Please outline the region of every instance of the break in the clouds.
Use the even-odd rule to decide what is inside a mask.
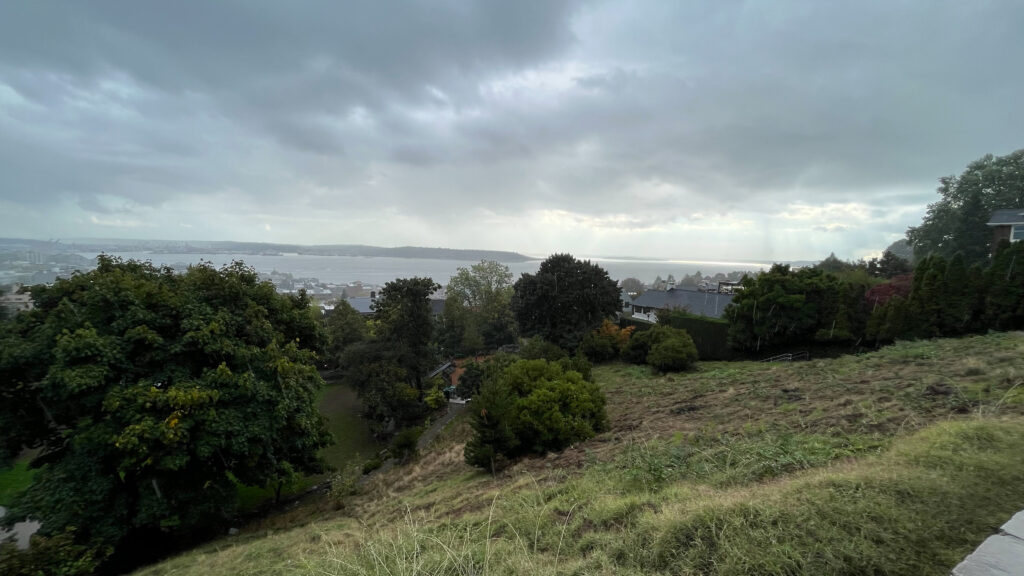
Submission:
[[[852,258],[878,251],[919,220],[940,176],[952,174],[985,153],[1005,154],[1024,145],[1024,74],[1018,73],[1024,49],[1024,4],[1014,1],[724,2],[253,2],[4,2],[0,13],[0,236],[202,239],[495,248],[526,252],[690,258],[805,259],[835,253]]]

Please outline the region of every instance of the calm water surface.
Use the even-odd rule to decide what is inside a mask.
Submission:
[[[445,285],[460,267],[469,267],[474,262],[452,260],[373,257],[328,256],[288,254],[278,256],[241,254],[190,254],[135,252],[112,253],[127,259],[148,260],[158,265],[192,264],[207,260],[218,267],[239,259],[264,274],[276,271],[306,278],[318,278],[321,282],[342,283],[358,281],[374,284],[381,284],[398,278],[418,276],[429,277]],[[720,262],[673,260],[634,260],[603,258],[589,258],[609,272],[610,277],[619,280],[629,276],[651,283],[658,275],[665,279],[670,273],[677,278],[699,271],[706,275],[741,270],[766,269],[770,265],[762,262]],[[542,260],[533,260],[507,264],[516,279],[520,274],[536,272]],[[82,254],[93,258],[96,254]]]

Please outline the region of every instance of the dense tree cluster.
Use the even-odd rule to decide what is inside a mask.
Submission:
[[[905,297],[895,296],[883,305],[875,308],[867,324],[866,335],[870,340],[883,342],[899,339],[953,336],[990,329],[1007,330],[1024,328],[1024,242],[1011,244],[1005,243],[999,248],[990,268],[984,269],[977,265],[967,268],[964,258],[958,253],[948,260],[940,256],[929,256],[918,264],[909,293]]]
[[[921,225],[908,229],[907,236],[918,258],[935,255],[948,259],[959,251],[967,266],[986,262],[989,256],[992,233],[987,223],[993,210],[1024,207],[1024,149],[999,157],[988,155],[969,164],[961,175],[941,178],[938,193],[943,197],[929,206]]]
[[[880,258],[873,258],[867,261],[866,266],[867,271],[872,277],[889,279],[899,275],[907,274],[912,271],[913,267],[910,261],[904,258],[899,256],[891,250],[886,250]]]
[[[724,315],[730,321],[729,344],[736,349],[754,351],[816,341],[842,343],[855,341],[863,328],[866,284],[850,281],[843,281],[836,274],[825,272],[817,268],[805,268],[794,271],[788,265],[776,264],[767,272],[743,281],[743,288],[726,308]]]
[[[185,275],[144,263],[101,256],[96,270],[32,289],[36,309],[19,314],[3,326],[0,345],[0,456],[5,464],[25,447],[39,449],[32,466],[40,467],[29,490],[17,500],[10,518],[31,516],[42,521],[42,531],[98,562],[148,549],[219,526],[233,514],[237,483],[270,487],[295,474],[323,471],[317,452],[330,441],[315,403],[322,381],[313,365],[321,334],[306,295],[281,295],[240,262],[218,270],[208,265],[192,266]]]

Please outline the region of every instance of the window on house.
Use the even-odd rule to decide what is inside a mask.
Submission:
[[[1011,240],[1014,241],[1024,240],[1024,224],[1018,224],[1013,226],[1011,234]]]

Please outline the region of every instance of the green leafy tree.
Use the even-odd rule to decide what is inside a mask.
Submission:
[[[512,275],[508,267],[498,262],[484,260],[467,268],[459,268],[448,284],[446,291],[446,304],[442,334],[443,343],[447,349],[458,353],[469,354],[485,349],[493,349],[505,344],[514,343],[516,336],[515,323],[510,307],[512,292]]]
[[[154,546],[218,526],[233,514],[237,482],[269,487],[297,472],[316,473],[324,468],[316,452],[330,441],[315,401],[322,382],[313,363],[321,336],[305,295],[281,295],[240,262],[217,270],[208,265],[193,266],[183,276],[149,264],[101,256],[96,270],[32,289],[36,309],[19,315],[6,328],[0,344],[0,446],[5,464],[25,446],[40,450],[32,465],[40,468],[27,492],[14,504],[12,517],[32,516],[42,521],[43,536],[73,534],[73,545],[85,547],[98,562],[111,555],[123,557]]]
[[[483,260],[469,268],[459,268],[448,284],[446,292],[448,296],[453,296],[466,306],[475,309],[484,309],[491,306],[507,306],[512,294],[512,274],[508,266],[495,261]]]
[[[441,288],[431,278],[418,278],[399,279],[386,283],[373,306],[375,319],[378,323],[378,341],[394,350],[398,350],[398,355],[417,389],[422,390],[422,379],[436,363],[436,359],[431,349],[434,327],[432,312],[429,304],[430,295]]]
[[[334,309],[328,312],[324,319],[324,330],[327,341],[325,359],[330,366],[337,366],[345,349],[354,344],[366,340],[369,336],[369,329],[365,318],[349,304],[342,299],[335,305]]]
[[[958,176],[941,177],[938,191],[942,198],[929,206],[921,225],[908,229],[907,236],[918,258],[934,254],[949,258],[958,251],[964,254],[965,264],[969,266],[985,260],[990,252],[991,232],[986,223],[994,210],[1006,208],[1024,207],[1024,149],[999,157],[987,155],[969,164],[964,172]]]
[[[406,358],[408,351],[401,349],[395,349],[378,340],[371,340],[350,346],[343,354],[341,362],[345,382],[358,393],[362,406],[362,413],[377,436],[387,436],[395,431],[415,424],[426,416],[427,408],[417,378],[405,367],[416,364],[414,359]]]
[[[343,354],[340,362],[346,382],[356,390],[362,401],[364,414],[377,436],[386,436],[421,421],[429,410],[426,400],[430,386],[424,377],[437,363],[432,344],[434,325],[429,302],[430,295],[441,287],[428,278],[409,278],[386,283],[374,304],[375,337],[348,347]]]
[[[579,345],[586,333],[599,326],[603,319],[614,316],[620,306],[620,290],[604,269],[587,261],[581,261],[568,254],[556,254],[543,261],[536,274],[525,274],[515,283],[511,306],[522,335],[529,336],[537,335],[567,350],[574,350]]]

